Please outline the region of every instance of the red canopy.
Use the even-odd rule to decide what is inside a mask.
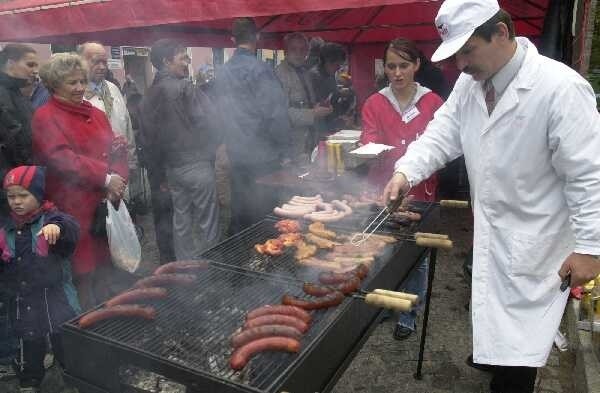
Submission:
[[[108,45],[147,45],[159,38],[171,37],[180,39],[190,46],[230,46],[229,33],[232,18],[243,16],[254,17],[262,32],[262,47],[279,47],[281,36],[290,31],[302,31],[310,35],[318,35],[326,40],[349,44],[359,44],[389,41],[393,37],[403,36],[425,43],[437,42],[438,36],[432,22],[442,1],[420,0],[307,0],[132,0],[84,0],[76,1],[54,0],[10,0],[0,3],[0,41],[18,41],[71,44],[91,39],[99,40]],[[512,14],[519,34],[534,37],[540,35],[548,0],[501,0],[501,6]]]

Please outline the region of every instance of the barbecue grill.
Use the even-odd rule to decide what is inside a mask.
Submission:
[[[228,367],[232,350],[228,339],[243,323],[246,312],[266,304],[279,304],[284,292],[304,298],[300,280],[315,280],[315,272],[296,263],[290,250],[278,257],[261,256],[253,251],[253,246],[277,235],[273,219],[267,218],[207,251],[204,256],[212,261],[208,269],[199,272],[197,282],[191,287],[172,289],[167,300],[158,300],[151,303],[157,309],[157,318],[153,321],[115,319],[101,322],[89,329],[78,328],[78,318],[63,324],[63,343],[65,351],[66,378],[83,393],[122,393],[119,371],[121,367],[135,366],[161,375],[187,387],[188,393],[197,392],[323,392],[331,389],[376,325],[380,311],[350,297],[337,307],[313,312],[313,322],[301,342],[301,351],[296,354],[266,352],[255,356],[243,370],[235,372]],[[400,242],[387,248],[372,266],[370,274],[362,283],[362,289],[396,288],[407,276],[426,251],[411,242]],[[431,206],[424,211],[418,230],[430,230],[437,220],[437,207]]]

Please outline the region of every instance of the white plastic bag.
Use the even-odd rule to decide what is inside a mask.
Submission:
[[[141,248],[136,231],[128,211],[123,201],[121,200],[117,211],[111,202],[107,202],[107,206],[108,214],[106,220],[106,226],[110,251],[113,263],[117,267],[131,273],[135,272],[140,264],[141,256]]]

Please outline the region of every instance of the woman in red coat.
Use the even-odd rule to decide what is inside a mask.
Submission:
[[[406,151],[409,144],[418,138],[443,102],[440,97],[413,80],[420,66],[420,52],[414,42],[399,37],[388,44],[384,53],[384,72],[389,82],[388,86],[369,97],[363,106],[362,114],[363,128],[361,136],[361,143],[366,144],[370,142],[394,146],[394,149],[386,153],[370,170],[369,181],[382,189],[393,172],[395,163]],[[428,259],[424,257],[401,287],[403,291],[418,294],[422,300],[425,295],[428,271]],[[416,330],[416,310],[400,313],[394,332],[394,339],[403,340]],[[411,189],[410,194],[418,201],[432,201],[436,199],[437,178],[435,175]]]
[[[105,114],[82,99],[87,83],[87,71],[81,58],[74,54],[61,53],[53,55],[40,71],[40,76],[52,95],[50,101],[35,112],[32,122],[33,155],[36,162],[47,167],[47,199],[55,201],[59,209],[75,217],[81,226],[81,236],[72,260],[75,279],[82,307],[88,308],[100,302],[109,295],[112,267],[107,238],[95,236],[90,231],[96,209],[104,197],[115,201],[121,199],[126,186],[127,170],[127,154],[120,141],[113,133]]]
[[[384,71],[389,85],[368,98],[363,106],[361,143],[366,144],[370,142],[389,145],[396,147],[384,155],[377,164],[372,167],[369,176],[370,182],[378,187],[383,188],[393,173],[394,164],[406,151],[408,145],[419,137],[423,132],[436,111],[442,104],[443,100],[429,89],[414,81],[415,75],[420,66],[419,51],[414,42],[401,37],[390,42],[387,46],[384,53]],[[432,201],[436,200],[437,177],[433,176],[412,189],[410,193],[417,201]]]

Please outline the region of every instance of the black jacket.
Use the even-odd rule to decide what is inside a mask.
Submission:
[[[146,92],[140,106],[139,118],[140,126],[140,141],[144,150],[144,165],[153,173],[164,173],[165,167],[178,167],[190,163],[200,161],[214,161],[217,148],[221,140],[219,127],[216,118],[215,110],[208,97],[186,79],[178,79],[162,71],[157,73],[151,87]]]
[[[222,115],[225,128],[225,140],[230,161],[238,165],[270,163],[289,155],[291,126],[288,114],[288,102],[287,97],[279,80],[271,67],[256,58],[254,53],[246,49],[238,48],[228,62],[217,69],[215,82],[219,105],[219,110]]]
[[[0,158],[0,176],[4,177],[5,173],[10,169],[16,166],[23,165],[31,164],[31,121],[33,113],[33,109],[29,98],[22,95],[20,89],[26,85],[26,81],[8,76],[6,73],[0,72],[0,147],[1,151]]]

